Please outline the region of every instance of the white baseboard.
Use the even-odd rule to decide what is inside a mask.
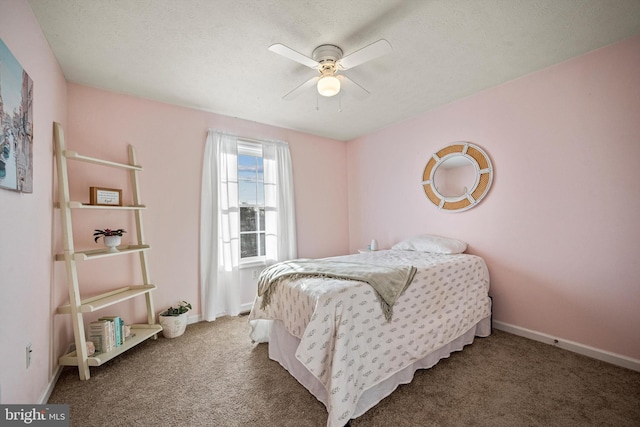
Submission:
[[[39,404],[47,404],[48,401],[51,394],[52,393],[62,371],[63,366],[59,365],[58,366],[52,377],[49,382],[48,385],[40,399]]]
[[[249,303],[241,304],[240,313],[249,313],[251,310],[253,306],[253,302]]]
[[[251,310],[254,304],[252,303],[241,304],[239,314],[241,315],[248,314]],[[194,315],[188,317],[188,324],[198,323],[205,320],[202,315]],[[215,315],[215,319],[229,315],[225,312],[220,312]]]
[[[599,360],[629,369],[640,372],[640,360],[584,345],[576,342],[561,339],[546,334],[494,320],[493,323],[494,328],[533,340],[548,344]]]
[[[201,321],[202,321],[202,317],[199,313],[198,315],[192,315],[187,317],[187,325],[197,323]]]

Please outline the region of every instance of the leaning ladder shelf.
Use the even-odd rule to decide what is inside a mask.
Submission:
[[[55,261],[65,261],[69,298],[69,303],[58,307],[57,313],[71,315],[74,335],[75,349],[59,358],[59,364],[66,366],[78,366],[80,380],[90,379],[90,366],[99,366],[149,338],[155,337],[163,329],[156,322],[151,292],[157,288],[150,281],[146,251],[151,247],[145,244],[142,219],[142,212],[146,207],[140,203],[140,195],[138,179],[138,172],[142,172],[142,167],[137,165],[135,149],[129,144],[129,164],[118,163],[81,155],[77,152],[65,149],[64,133],[61,125],[54,122],[54,131],[55,153],[58,183],[58,204],[62,224],[63,244],[63,252],[55,255]],[[110,252],[105,249],[76,251],[74,247],[71,209],[106,209],[132,211],[135,216],[137,244],[120,246],[117,252]],[[69,178],[67,168],[67,160],[79,161],[101,166],[116,168],[129,171],[133,195],[133,205],[125,206],[97,206],[69,200]],[[147,324],[131,325],[131,335],[123,344],[111,351],[88,356],[86,346],[86,338],[83,318],[83,314],[94,312],[129,299],[145,296],[147,312]],[[135,253],[139,255],[143,280],[143,284],[127,286],[89,297],[82,297],[77,272],[77,262]]]

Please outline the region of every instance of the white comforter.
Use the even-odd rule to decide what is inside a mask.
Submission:
[[[418,270],[413,281],[396,303],[392,320],[386,321],[372,287],[361,282],[319,278],[284,280],[274,290],[271,304],[261,311],[259,299],[254,304],[248,320],[265,319],[280,319],[290,333],[301,340],[295,356],[326,388],[328,396],[328,427],[343,427],[353,414],[360,395],[366,390],[461,335],[482,319],[490,315],[489,276],[485,262],[479,257],[465,254],[445,255],[393,250],[338,257],[334,259],[383,265],[414,265]]]

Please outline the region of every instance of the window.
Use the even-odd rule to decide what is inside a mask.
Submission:
[[[241,278],[240,269],[297,258],[297,247],[295,210],[292,165],[288,144],[283,141],[249,141],[229,133],[210,129],[207,134],[202,172],[201,211],[200,267],[202,317],[210,322],[222,313],[237,315],[241,310],[242,296],[256,285]]]
[[[238,201],[240,212],[240,251],[241,263],[265,260],[265,212],[264,189],[264,173],[262,145],[246,142],[238,141]]]

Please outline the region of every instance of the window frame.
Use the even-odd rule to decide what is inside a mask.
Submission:
[[[263,145],[259,143],[241,139],[239,139],[237,145],[238,162],[241,155],[257,157],[262,158],[264,167]],[[266,265],[266,254],[250,257],[242,257],[242,241],[241,236],[248,233],[240,230],[241,226],[240,221],[238,224],[239,228],[238,232],[240,237],[240,242],[238,247],[240,251],[239,258],[239,268],[245,268],[262,265]],[[258,250],[260,253],[260,234],[264,235],[266,238],[266,233],[264,230],[260,233],[260,223],[259,219],[260,215],[258,213],[257,224],[257,229],[254,233],[257,235],[258,241]],[[266,209],[263,198],[263,205],[241,205],[239,198],[238,200],[239,214],[240,216],[240,209],[246,206]],[[240,183],[240,178],[238,172],[238,198],[240,197],[240,193],[239,189]],[[264,196],[264,169],[262,183]]]

